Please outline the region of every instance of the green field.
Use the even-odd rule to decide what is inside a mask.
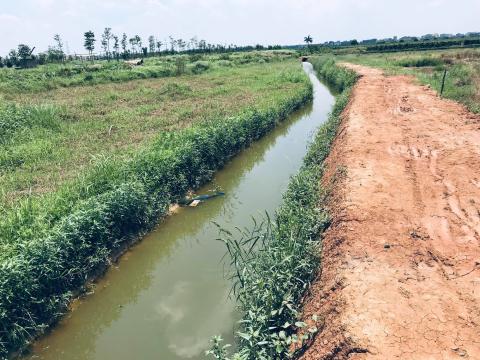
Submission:
[[[242,65],[224,67],[213,60],[210,69],[199,75],[186,75],[156,79],[148,79],[55,89],[50,91],[13,93],[6,91],[2,93],[4,100],[0,105],[0,125],[3,131],[0,140],[0,204],[7,209],[19,199],[47,193],[57,189],[61,183],[73,179],[97,161],[106,158],[124,159],[148,144],[161,132],[178,130],[206,120],[219,119],[241,112],[251,107],[260,109],[271,106],[271,102],[288,98],[303,85],[298,82],[293,82],[288,78],[292,69],[298,67],[296,62],[285,57],[270,63],[255,61]],[[39,69],[25,70],[39,73]]]

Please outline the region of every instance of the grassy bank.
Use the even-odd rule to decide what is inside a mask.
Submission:
[[[447,73],[443,95],[445,97],[465,104],[472,112],[480,113],[480,49],[457,49],[455,50],[445,50],[433,52],[424,51],[388,54],[358,55],[348,55],[338,57],[338,60],[372,66],[384,69],[391,74],[407,74],[415,76],[423,84],[427,84],[440,93],[444,70],[447,70]]]
[[[62,315],[75,292],[83,286],[86,280],[108,265],[110,256],[151,228],[166,214],[169,205],[206,181],[232,156],[266,133],[289,114],[311,99],[312,90],[307,78],[296,62],[282,65],[251,65],[241,69],[220,70],[200,76],[211,76],[202,80],[213,85],[196,92],[196,84],[190,84],[187,93],[218,100],[228,93],[232,107],[218,114],[218,109],[227,102],[204,100],[209,104],[204,111],[186,125],[173,121],[152,128],[153,136],[140,144],[134,138],[131,148],[125,153],[103,155],[99,152],[95,160],[72,178],[58,184],[55,189],[44,194],[29,194],[16,200],[2,212],[0,225],[0,358],[22,347]],[[12,135],[2,139],[2,145],[7,147],[46,141],[62,134],[63,126],[86,122],[102,107],[105,91],[98,91],[94,93],[101,101],[78,119],[69,117],[74,106],[67,104],[57,105],[62,99],[71,100],[67,94],[51,92],[39,96],[49,100],[49,104],[22,104],[22,100],[2,108],[2,124]],[[136,102],[135,92],[152,86],[140,103],[147,105],[157,100],[163,105],[172,99],[180,105],[187,82],[199,80],[197,76],[190,78],[179,78],[173,83],[155,83],[168,80],[145,80],[132,86],[132,95],[119,90],[116,100],[130,97]],[[143,125],[140,117],[124,122],[136,131]],[[88,152],[91,148],[81,145],[77,153]],[[64,168],[53,161],[52,172]],[[248,96],[238,92],[239,87],[248,89]],[[32,166],[31,172],[42,170],[42,166]],[[111,105],[114,112],[123,101]],[[79,96],[74,99],[82,105],[84,98]],[[255,101],[240,101],[244,97]],[[15,173],[21,166],[9,171]],[[107,137],[103,133],[100,142]],[[107,145],[105,153],[110,153]]]
[[[319,58],[312,61],[313,65],[319,76],[343,92],[338,96],[329,118],[319,129],[314,140],[310,146],[299,173],[292,178],[284,199],[273,220],[267,219],[250,230],[241,232],[240,236],[227,233],[224,238],[232,260],[234,289],[239,309],[244,314],[240,323],[237,335],[238,345],[238,352],[229,358],[227,348],[223,347],[219,338],[214,338],[214,345],[210,355],[218,359],[284,359],[293,358],[300,352],[305,341],[316,333],[317,329],[301,322],[301,301],[320,267],[321,234],[328,227],[330,218],[325,200],[328,195],[328,189],[322,187],[321,181],[324,171],[324,161],[328,155],[341,119],[341,114],[349,100],[350,90],[357,78],[353,72],[336,66],[331,58]]]

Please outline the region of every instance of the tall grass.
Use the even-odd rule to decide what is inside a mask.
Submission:
[[[273,101],[257,109],[252,108],[229,118],[206,121],[199,125],[178,131],[161,133],[152,144],[133,156],[129,161],[123,162],[107,158],[96,159],[92,170],[76,181],[65,184],[56,192],[43,197],[25,199],[11,211],[3,212],[0,224],[0,358],[24,346],[61,315],[74,294],[89,279],[108,265],[111,254],[120,250],[140,234],[150,229],[167,213],[168,205],[178,200],[190,189],[195,189],[203,183],[233,155],[266,133],[280,121],[312,97],[312,88],[304,75],[300,80],[303,84],[291,97]],[[30,125],[19,120],[19,125],[9,126],[15,132]]]
[[[330,81],[330,84],[344,90],[337,98],[329,118],[319,129],[313,142],[310,146],[299,173],[293,177],[273,220],[268,218],[251,229],[232,234],[224,231],[224,240],[231,259],[233,287],[238,306],[243,315],[237,333],[238,351],[230,357],[237,360],[278,359],[289,359],[297,356],[317,331],[316,326],[307,326],[301,319],[301,305],[302,299],[316,275],[320,265],[321,243],[321,235],[329,225],[330,218],[326,202],[328,190],[321,186],[321,180],[324,173],[324,162],[328,155],[341,119],[341,114],[349,101],[350,89],[358,77],[351,71],[336,66],[331,59],[320,58],[312,61],[313,65],[319,76]],[[207,353],[217,359],[229,359],[228,348],[222,347],[221,338],[213,338],[213,349]]]
[[[8,171],[12,171],[27,161],[32,161],[39,157],[44,157],[54,153],[53,143],[47,138],[55,134],[59,128],[62,114],[62,110],[57,107],[49,105],[19,106],[12,104],[0,105],[0,175]]]
[[[396,61],[395,64],[396,66],[407,67],[430,67],[441,66],[445,64],[443,60],[439,58],[435,57],[430,57],[424,56],[422,57],[406,58]]]
[[[14,104],[0,104],[0,145],[4,146],[13,143],[16,138],[34,129],[42,128],[53,129],[58,128],[59,111],[56,107],[49,105],[41,105],[20,107]]]
[[[469,64],[458,63],[448,67],[446,67],[447,71],[443,96],[450,99],[463,103],[473,112],[480,113],[480,67],[477,63],[477,68]],[[439,93],[441,89],[442,85],[444,67],[438,67],[427,73],[421,72],[415,72],[415,74],[422,83],[428,84]]]
[[[326,56],[313,59],[312,63],[319,76],[330,86],[336,90],[341,93],[350,87],[356,82],[357,76],[354,72],[336,66],[334,58]]]

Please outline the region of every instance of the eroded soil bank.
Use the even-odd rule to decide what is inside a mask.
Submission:
[[[385,77],[379,70],[353,65],[347,65],[362,75],[354,89],[351,103],[345,112],[343,121],[328,161],[329,175],[344,167],[346,175],[335,187],[330,205],[333,221],[323,240],[322,273],[313,286],[305,307],[305,318],[318,313],[324,320],[324,326],[302,359],[480,359],[480,117],[472,114],[459,104],[439,98],[432,90],[416,84],[412,78],[404,76]]]

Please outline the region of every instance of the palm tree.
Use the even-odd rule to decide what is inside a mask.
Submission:
[[[304,36],[304,41],[307,45],[308,46],[313,43],[313,38],[309,35],[305,37]]]

